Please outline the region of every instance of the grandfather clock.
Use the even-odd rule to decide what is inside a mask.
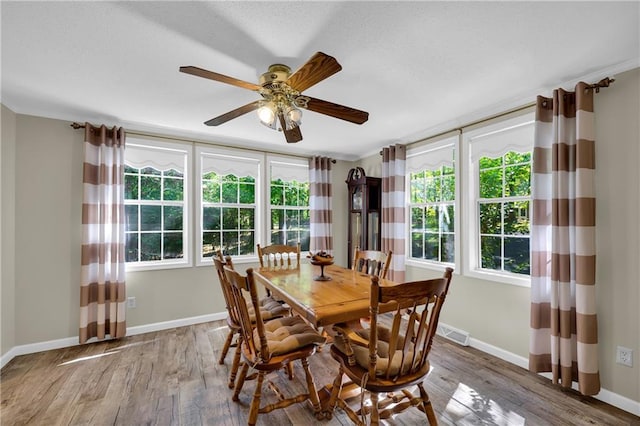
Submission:
[[[348,225],[348,265],[351,266],[354,252],[356,246],[363,250],[380,250],[381,244],[381,179],[374,177],[367,177],[363,168],[357,167],[350,170],[346,181],[348,188],[348,206],[349,210]]]

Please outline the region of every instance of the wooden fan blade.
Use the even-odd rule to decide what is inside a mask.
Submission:
[[[259,101],[255,101],[253,102],[235,109],[217,117],[213,118],[203,123],[209,126],[217,126],[240,116],[257,109],[259,106]]]
[[[261,87],[261,86],[221,74],[210,71],[196,67],[192,66],[181,66],[179,70],[184,73],[221,82],[254,91],[258,91]]]
[[[284,133],[286,141],[289,143],[296,143],[302,140],[302,135],[299,126],[297,126],[289,130],[286,130],[286,122],[283,114],[281,112],[278,116],[280,123],[282,129]]]
[[[362,124],[368,120],[368,112],[359,110],[349,107],[314,98],[304,96],[308,99],[306,106],[306,109],[319,113],[337,118],[357,124]]]
[[[286,82],[288,85],[299,92],[302,92],[312,86],[334,74],[341,70],[342,68],[335,58],[318,51],[303,65],[288,78]]]

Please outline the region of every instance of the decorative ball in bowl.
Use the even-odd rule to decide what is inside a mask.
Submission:
[[[308,256],[312,265],[320,266],[320,275],[313,278],[314,280],[319,281],[327,281],[331,280],[331,277],[324,274],[324,270],[325,266],[332,265],[334,262],[334,257],[331,255],[323,251],[321,251],[314,254],[310,252]]]
[[[334,263],[334,257],[331,255],[323,251],[321,251],[314,254],[310,252],[307,257],[310,259],[310,263],[314,265],[330,265]]]

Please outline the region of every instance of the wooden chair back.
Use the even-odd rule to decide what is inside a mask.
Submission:
[[[392,257],[392,252],[385,253],[381,251],[362,250],[358,247],[356,247],[353,258],[352,269],[361,272],[363,272],[369,275],[374,275],[380,278],[385,279],[387,275]]]
[[[261,267],[278,268],[291,268],[295,263],[295,268],[300,268],[300,242],[295,246],[275,244],[263,247],[259,244],[257,244],[257,249],[260,265]]]
[[[226,279],[229,284],[232,296],[232,302],[239,318],[240,331],[244,345],[245,353],[246,357],[253,360],[269,360],[270,356],[265,333],[264,324],[261,314],[257,291],[252,269],[248,269],[246,277],[236,271],[224,265],[223,269]],[[252,303],[254,314],[254,319],[250,314],[247,303]],[[256,329],[258,340],[254,333]]]
[[[389,348],[389,361],[382,375],[386,380],[396,380],[403,376],[412,376],[422,371],[426,374],[428,370],[427,360],[437,328],[440,313],[446,297],[452,276],[452,269],[448,267],[443,277],[434,279],[404,283],[391,286],[380,286],[378,276],[372,276],[371,297],[371,327],[369,343],[369,377],[377,377],[377,359],[384,355],[378,353],[378,343],[379,305],[386,303],[395,303],[397,307],[394,311],[389,336],[384,336]],[[400,370],[391,374],[391,370],[398,361],[393,359],[400,355]],[[407,306],[410,306],[408,319],[404,319]],[[401,351],[392,351],[391,348],[401,348]]]
[[[229,282],[224,272],[224,267],[226,266],[233,269],[233,264],[230,256],[227,256],[225,260],[222,260],[222,254],[218,250],[218,255],[213,258],[214,265],[221,287],[229,317],[228,319],[230,324],[236,328],[240,328],[240,318],[234,304],[232,290]]]

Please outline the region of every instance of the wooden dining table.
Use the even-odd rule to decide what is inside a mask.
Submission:
[[[276,298],[283,300],[298,314],[303,317],[311,324],[319,328],[342,322],[356,321],[363,317],[369,317],[371,276],[333,264],[324,267],[324,275],[331,278],[326,281],[315,280],[321,273],[321,267],[307,263],[302,263],[299,268],[271,268],[265,267],[257,269],[254,274],[256,281],[262,284],[274,294]],[[381,286],[396,284],[392,281],[381,279]],[[389,305],[389,310],[393,309],[393,305]],[[380,309],[384,313],[384,306]]]

